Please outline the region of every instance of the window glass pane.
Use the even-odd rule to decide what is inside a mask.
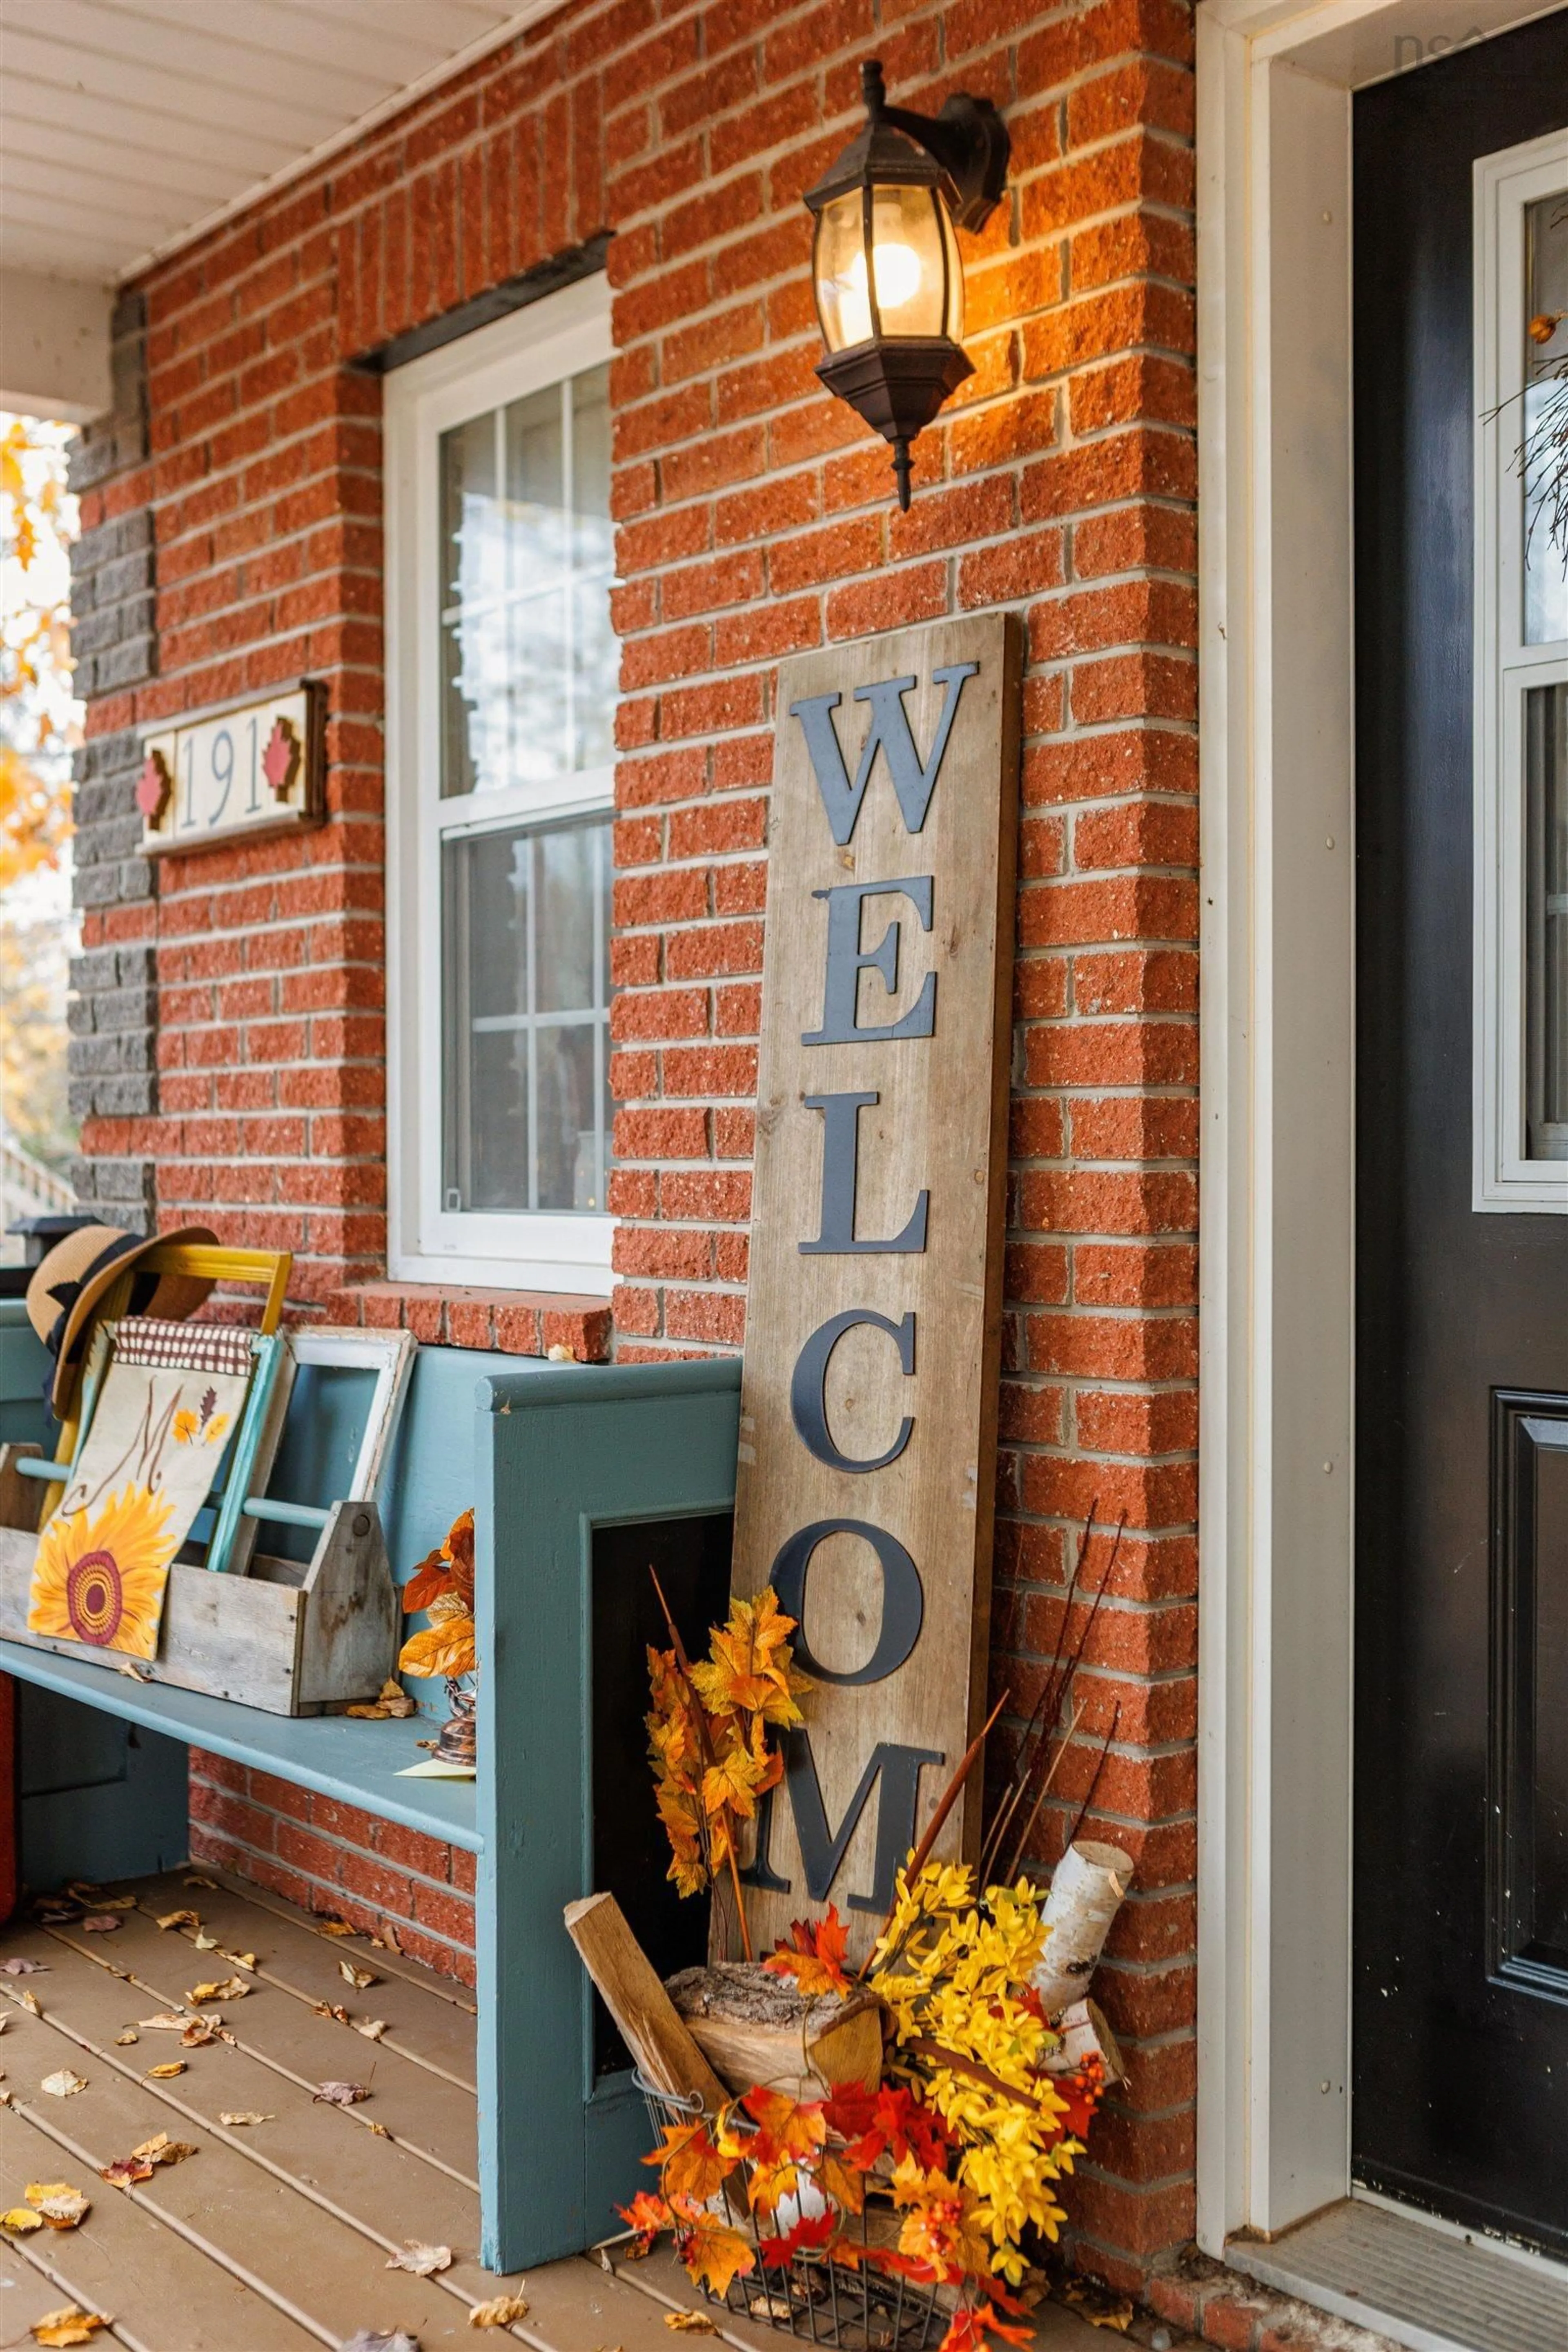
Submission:
[[[553,826],[521,827],[447,842],[443,845],[444,993],[443,1207],[448,1212],[604,1212],[610,1118],[607,1088],[610,821],[602,819]]]
[[[1525,698],[1525,772],[1527,825],[1527,1112],[1531,1159],[1568,1160],[1568,683],[1528,689]]]
[[[1563,528],[1565,502],[1560,488],[1554,499],[1548,487],[1568,456],[1568,194],[1559,193],[1526,208],[1527,282],[1524,416],[1525,442],[1525,642],[1541,645],[1568,638],[1568,547]]]
[[[532,783],[607,763],[613,755],[613,719],[618,663],[609,611],[613,548],[609,509],[608,370],[600,366],[457,426],[442,436],[442,796]]]

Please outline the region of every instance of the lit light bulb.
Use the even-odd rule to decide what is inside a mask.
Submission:
[[[921,280],[921,263],[916,252],[904,241],[879,241],[875,245],[876,289],[879,310],[896,310],[909,303],[919,291]],[[854,298],[862,305],[867,301],[868,274],[864,250],[854,254],[845,278]]]

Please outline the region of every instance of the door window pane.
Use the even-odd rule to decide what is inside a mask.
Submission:
[[[522,1213],[526,1211],[605,1213],[610,1116],[607,1089],[610,827],[607,819],[540,827],[521,827],[447,841],[443,845],[444,972],[443,1207],[449,1212]]]
[[[1568,638],[1568,550],[1562,527],[1563,506],[1561,490],[1553,499],[1547,487],[1553,475],[1560,475],[1568,448],[1568,195],[1559,194],[1533,204],[1526,209],[1527,331],[1524,376],[1525,641],[1535,645]]]
[[[1568,683],[1528,689],[1525,698],[1525,773],[1527,827],[1527,1119],[1531,1159],[1568,1160]]]
[[[443,710],[441,793],[446,797],[531,783],[608,763],[618,660],[608,612],[612,551],[606,367],[601,366],[521,398],[442,434],[440,447],[443,567],[441,614]]]

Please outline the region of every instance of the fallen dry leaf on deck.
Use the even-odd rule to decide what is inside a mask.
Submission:
[[[199,1916],[195,1911],[188,1908],[180,1908],[157,1917],[157,1925],[160,1930],[165,1931],[177,1927],[188,1926],[199,1931],[202,1924]]]
[[[27,2207],[16,2207],[0,2214],[0,2229],[19,2235],[42,2228],[44,2224],[41,2217]]]
[[[374,2135],[389,2137],[393,2137],[389,2129],[385,2125],[374,2120],[366,2119],[366,2126]]]
[[[143,2159],[154,2165],[175,2164],[198,2152],[195,2145],[170,2139],[168,2132],[161,2132],[134,2148],[132,2153],[133,2158]]]
[[[193,2021],[184,2016],[165,2011],[153,2017],[137,2021],[142,2030],[150,2030],[184,2032]]]
[[[368,1989],[381,1980],[373,1971],[356,1967],[345,1958],[339,1962],[339,1972],[345,1981],[356,1989]]]
[[[109,1933],[118,1931],[122,1924],[121,1919],[111,1912],[91,1914],[84,1916],[79,1923],[83,1932],[93,1933]]]
[[[333,2104],[347,2107],[369,2098],[369,2092],[366,2086],[355,2083],[330,2081],[321,2083],[314,2095],[314,2102]]]
[[[151,2162],[144,2158],[129,2158],[118,2160],[100,2169],[100,2179],[121,2189],[152,2178],[154,2168]]]
[[[116,2036],[116,2046],[129,2046],[136,2044],[139,2041],[139,2035],[134,2028],[127,2028]]]
[[[1079,2315],[1094,2326],[1126,2334],[1135,2315],[1131,2301],[1112,2295],[1111,2292],[1090,2281],[1069,2276],[1061,2286],[1062,2300],[1079,2312]]]
[[[183,2060],[158,2064],[148,2070],[146,2079],[158,2080],[174,2079],[186,2071],[186,2063]]]
[[[36,2210],[50,2227],[64,2230],[77,2227],[89,2209],[89,2200],[70,2184],[60,2182],[52,2184],[28,2183],[25,2192],[27,2204]]]
[[[200,1950],[218,1949],[219,1946],[216,1938],[199,1931],[192,1939],[194,1948]]]
[[[420,2352],[419,2341],[403,2331],[388,2333],[360,2330],[343,2343],[340,2352]]]
[[[381,1932],[371,1937],[370,1940],[375,1948],[389,1950],[401,1956],[401,1946],[395,1929],[390,1923],[383,1923]]]
[[[379,2042],[387,2029],[385,2021],[378,2020],[370,2020],[354,2023],[353,2030],[363,2037],[374,2042]]]
[[[137,1662],[126,1657],[121,1657],[116,1661],[116,1671],[124,1675],[143,1684],[151,1682],[153,1677],[148,1670]]]
[[[66,2067],[41,2080],[40,2088],[49,2095],[63,2098],[83,2091],[88,2086],[86,2079]]]
[[[204,1875],[197,1874],[189,1874],[184,1878],[183,1883],[188,1888],[200,1888],[217,1892],[217,1883]]]
[[[36,1996],[28,1990],[24,1989],[16,1998],[21,2007],[33,2016],[39,2017],[43,2014]]]
[[[246,1997],[251,1989],[240,1977],[231,1976],[221,1980],[198,1984],[188,1991],[186,1998],[193,2006],[222,2000],[237,2000]]]
[[[313,2003],[313,2013],[321,2019],[332,2020],[346,2024],[350,2022],[349,2012],[342,2004],[323,2002]]]
[[[528,2315],[529,2305],[524,2297],[513,2294],[495,2297],[470,2309],[468,2323],[471,2327],[483,2328],[505,2326]]]
[[[114,1895],[100,1894],[94,1899],[96,1909],[107,1912],[127,1912],[136,1907],[137,1896],[133,1893]]]
[[[32,2331],[35,2340],[41,2347],[66,2347],[89,2343],[97,2331],[113,2324],[109,2315],[84,2312],[73,2305],[46,2315],[34,2324]]]
[[[47,1965],[28,1958],[20,1956],[8,1958],[0,1963],[0,1975],[19,1976],[39,1972],[49,1972]]]
[[[716,2323],[704,2314],[690,2310],[667,2312],[664,2315],[664,2323],[668,2328],[677,2332],[716,2336],[719,2332]]]
[[[274,2114],[251,2111],[220,2111],[219,2121],[226,2126],[252,2126],[277,2119]]]
[[[226,2032],[221,2013],[193,2019],[185,2024],[182,2032],[182,2046],[192,2048],[208,2045],[220,2041],[232,2041],[232,2037]]]
[[[320,1921],[320,1932],[326,1936],[337,1937],[352,1937],[360,1932],[344,1921],[336,1917],[322,1917]]]
[[[258,1956],[253,1952],[235,1952],[224,1950],[221,1957],[244,1969],[253,1973],[258,1969]]]
[[[443,2271],[449,2267],[453,2259],[450,2246],[424,2244],[415,2241],[405,2241],[405,2251],[390,2258],[385,2264],[386,2268],[405,2271],[423,2278]]]
[[[405,1692],[397,1681],[390,1679],[384,1684],[374,1703],[351,1705],[344,1711],[348,1717],[360,1719],[406,1719],[416,1712],[416,1703]]]

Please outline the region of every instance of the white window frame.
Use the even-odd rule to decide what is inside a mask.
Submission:
[[[437,838],[611,811],[613,765],[472,796],[468,809],[440,799],[439,436],[455,425],[612,359],[608,289],[602,273],[565,288],[390,373],[384,395],[387,643],[388,1086],[389,1274],[394,1278],[610,1296],[613,1218],[608,1214],[449,1213],[442,1200],[442,1092],[441,885]]]
[[[1523,635],[1524,502],[1515,455],[1521,438],[1525,334],[1524,213],[1538,199],[1568,190],[1568,132],[1558,131],[1477,161],[1475,170],[1476,563],[1473,1207],[1477,1212],[1568,1213],[1568,1162],[1529,1157],[1526,1088],[1527,963],[1523,712],[1528,690],[1568,680],[1568,639],[1529,645]]]

